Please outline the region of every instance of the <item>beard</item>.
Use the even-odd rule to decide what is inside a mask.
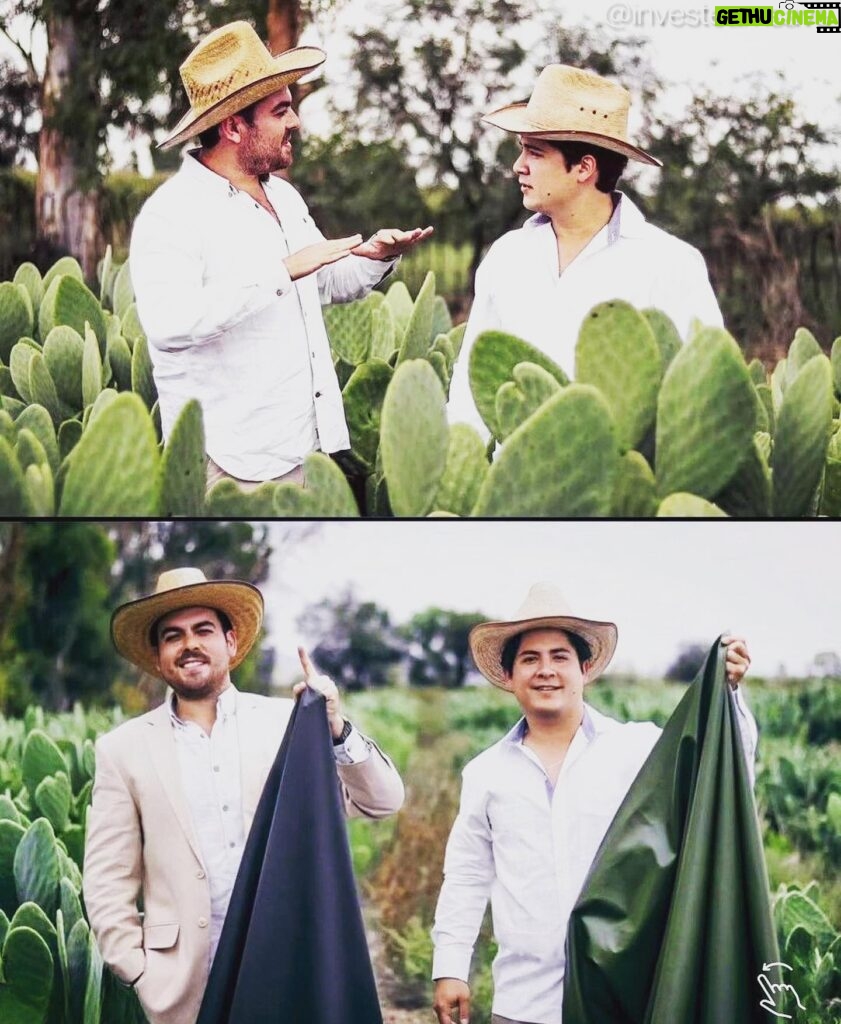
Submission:
[[[200,701],[212,696],[218,691],[218,681],[210,679],[201,685],[196,687],[189,687],[182,685],[179,681],[165,680],[176,695],[178,699],[187,702]]]
[[[239,148],[239,162],[241,170],[247,175],[261,178],[277,171],[287,169],[293,162],[291,142],[291,135],[287,134],[279,145],[275,143],[270,143],[258,137],[255,131],[251,130],[245,136]]]

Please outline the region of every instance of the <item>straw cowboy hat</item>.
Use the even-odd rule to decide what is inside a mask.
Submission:
[[[250,105],[291,84],[323,63],[326,58],[324,51],[315,47],[296,47],[274,57],[247,22],[237,21],[213,31],[193,49],[179,69],[191,108],[158,146],[163,150],[186,141]]]
[[[255,642],[261,627],[263,615],[263,599],[259,589],[244,581],[208,581],[200,568],[180,568],[162,573],[158,580],[155,594],[121,605],[114,613],[111,620],[111,632],[113,643],[120,654],[149,674],[158,675],[155,650],[151,642],[151,628],[161,617],[179,609],[191,607],[208,607],[224,612],[230,620],[237,634],[237,651],[230,664],[232,669],[242,662]]]
[[[591,666],[588,681],[592,681],[605,670],[612,657],[617,643],[618,631],[615,624],[573,616],[565,599],[553,584],[539,583],[531,587],[523,603],[510,621],[488,622],[477,625],[470,631],[469,642],[475,663],[484,676],[494,684],[504,689],[511,690],[510,680],[505,676],[501,662],[502,649],[508,639],[527,630],[554,628],[574,633],[586,640],[592,651]]]
[[[614,151],[631,159],[662,167],[661,162],[629,142],[627,136],[627,124],[630,105],[630,94],[625,88],[591,72],[562,64],[552,64],[542,69],[529,101],[508,105],[486,114],[482,120],[506,131],[537,136],[549,140],[584,142]]]

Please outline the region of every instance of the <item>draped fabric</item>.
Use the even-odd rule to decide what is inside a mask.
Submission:
[[[725,677],[725,648],[717,642],[631,787],[605,837],[572,914],[568,932],[563,1004],[563,1024],[768,1024],[779,1019],[763,1003],[762,975],[777,985],[779,957],[769,904],[768,882],[755,806],[732,700]]]
[[[299,699],[261,796],[245,848],[197,1024],[383,1024],[355,884],[330,735],[324,708],[324,698],[308,688]]]

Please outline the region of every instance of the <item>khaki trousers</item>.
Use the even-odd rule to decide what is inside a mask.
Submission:
[[[305,483],[303,465],[298,465],[286,474],[267,481],[245,481],[230,475],[220,467],[208,455],[207,460],[206,493],[220,480],[228,479],[233,480],[246,494],[254,491],[264,483],[269,482],[273,483],[284,482],[298,484],[303,487]]]

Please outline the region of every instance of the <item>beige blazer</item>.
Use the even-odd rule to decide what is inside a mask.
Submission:
[[[195,1024],[209,971],[210,894],[207,878],[181,783],[169,707],[167,701],[153,711],[123,724],[96,742],[96,772],[87,825],[83,888],[88,915],[104,961],[124,983],[133,983],[151,1024]],[[293,701],[238,693],[237,704],[243,807],[246,829],[250,827],[262,789],[294,707]],[[405,793],[399,775],[387,757],[376,746],[365,763],[336,767],[346,811],[351,816],[384,817],[399,810]]]

